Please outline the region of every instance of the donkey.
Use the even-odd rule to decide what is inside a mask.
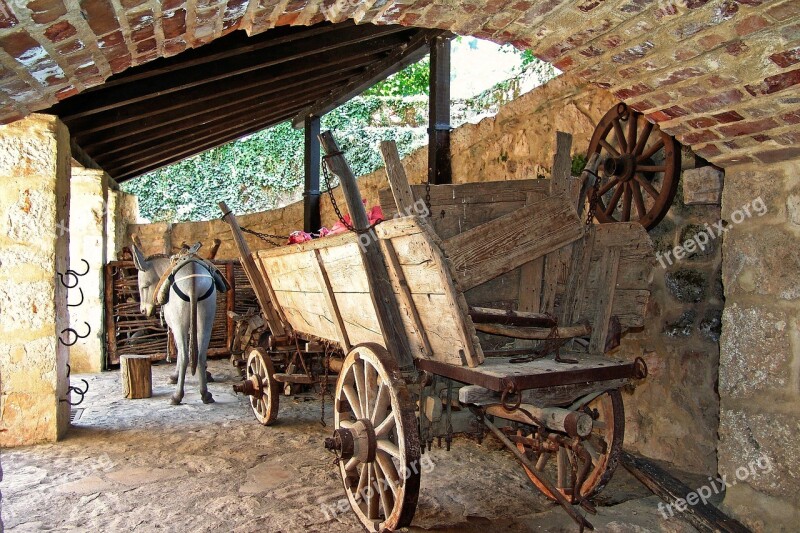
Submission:
[[[212,272],[205,262],[194,255],[199,244],[174,264],[168,257],[160,256],[146,258],[138,247],[133,244],[132,253],[138,276],[141,314],[152,317],[157,303],[163,303],[162,307],[164,318],[174,337],[177,348],[177,387],[171,398],[172,405],[179,405],[183,399],[186,371],[191,361],[192,376],[199,366],[200,393],[204,404],[215,403],[207,387],[206,357],[216,310],[216,292],[220,285],[218,272]]]

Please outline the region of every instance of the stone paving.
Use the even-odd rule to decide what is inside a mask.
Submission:
[[[229,531],[233,532],[360,531],[359,524],[349,510],[340,514],[333,511],[344,494],[330,455],[320,445],[332,426],[330,403],[327,410],[328,429],[320,426],[319,402],[310,398],[282,396],[279,423],[266,429],[255,421],[245,400],[230,392],[236,373],[226,360],[210,362],[210,369],[218,381],[209,385],[217,403],[205,406],[200,402],[196,378],[189,380],[183,406],[169,405],[168,365],[153,367],[154,397],[146,400],[123,400],[118,372],[72,377],[74,383],[85,377],[91,388],[80,408],[84,409],[64,440],[56,444],[2,450],[2,519],[8,532],[57,531]],[[435,448],[431,453],[432,471],[423,475],[419,506],[412,531],[578,531],[564,513],[533,490],[520,468],[495,440],[488,438],[480,445],[467,437],[458,437],[451,452]],[[598,531],[641,532],[690,532],[695,530],[677,519],[664,520],[657,509],[658,501],[621,469],[601,496],[604,504],[591,519]]]

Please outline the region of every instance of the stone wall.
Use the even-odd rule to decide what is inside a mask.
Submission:
[[[69,422],[69,405],[59,400],[67,398],[67,347],[58,342],[61,332],[68,327],[67,290],[59,281],[57,272],[65,272],[69,266],[69,233],[66,226],[69,218],[70,145],[68,132],[57,118],[44,115],[32,115],[26,119],[0,128],[0,417],[0,447],[55,440],[65,432]]]
[[[622,348],[627,358],[643,354],[651,369],[651,377],[631,394],[626,394],[627,422],[626,445],[648,456],[672,462],[682,469],[711,474],[717,473],[716,449],[719,406],[716,385],[719,356],[718,342],[719,318],[722,302],[719,278],[720,246],[716,243],[708,252],[666,269],[656,269],[647,329],[630,336]],[[535,178],[539,175],[549,176],[555,148],[555,132],[561,130],[573,133],[573,154],[585,154],[595,123],[618,102],[610,93],[564,75],[504,106],[495,117],[486,118],[478,124],[465,124],[452,132],[453,178],[456,183]],[[237,258],[228,228],[219,220],[195,223],[131,225],[127,233],[138,233],[149,253],[162,253],[168,240],[173,250],[183,242],[203,241],[208,248],[215,237],[223,241],[218,258]],[[683,203],[680,192],[668,216],[652,234],[660,250],[670,248],[686,238],[687,233],[707,222],[711,224],[719,219],[719,206],[688,206]],[[242,226],[268,233],[283,234],[302,228],[302,205],[298,203],[282,209],[238,217]],[[378,191],[388,186],[384,169],[359,177],[359,188],[369,207],[378,203]],[[422,183],[427,177],[427,148],[422,148],[405,157],[403,163],[411,183]],[[329,199],[322,196],[322,223],[329,227],[337,220]],[[245,235],[252,250],[272,247],[250,235]],[[683,158],[684,169],[695,166],[695,157],[687,149]],[[341,191],[338,187],[335,192],[338,203],[345,206]]]
[[[743,165],[727,169],[721,216],[730,224],[724,240],[722,277],[726,301],[723,315],[719,387],[721,402],[719,457],[721,473],[737,484],[729,489],[724,503],[745,523],[757,531],[795,531],[800,523],[800,448],[797,438],[800,428],[796,410],[800,402],[800,259],[800,159],[789,163],[766,165]],[[742,218],[742,208],[760,197],[765,204],[766,215]]]
[[[78,277],[69,275],[68,284],[77,285],[69,290],[71,328],[84,334],[88,325],[90,331],[87,337],[79,339],[69,350],[71,370],[77,373],[98,372],[102,370],[105,350],[104,333],[104,295],[103,268],[107,261],[107,234],[114,235],[113,220],[110,225],[107,220],[108,193],[109,177],[101,170],[88,169],[76,164],[72,169],[70,184],[70,267],[74,272],[85,275]]]

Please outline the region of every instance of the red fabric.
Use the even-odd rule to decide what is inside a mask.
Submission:
[[[380,205],[375,205],[367,213],[369,224],[371,225],[383,220],[383,214]],[[350,230],[340,221],[337,221],[331,228],[329,232],[330,235],[334,235],[343,233]],[[342,217],[346,223],[352,225],[350,214],[346,214]],[[364,204],[366,204],[366,199],[363,199]]]
[[[308,233],[301,231],[296,231],[291,233],[288,240],[288,244],[295,244],[304,242],[312,240],[312,236]]]

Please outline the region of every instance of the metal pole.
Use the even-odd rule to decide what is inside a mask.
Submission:
[[[311,115],[306,117],[304,125],[305,146],[304,153],[305,178],[304,187],[304,232],[316,232],[321,228],[320,205],[320,146],[318,137],[320,132],[320,117]]]
[[[432,184],[447,184],[452,183],[450,151],[450,133],[451,129],[450,116],[450,36],[437,36],[432,40],[430,48],[429,126],[428,180]]]

